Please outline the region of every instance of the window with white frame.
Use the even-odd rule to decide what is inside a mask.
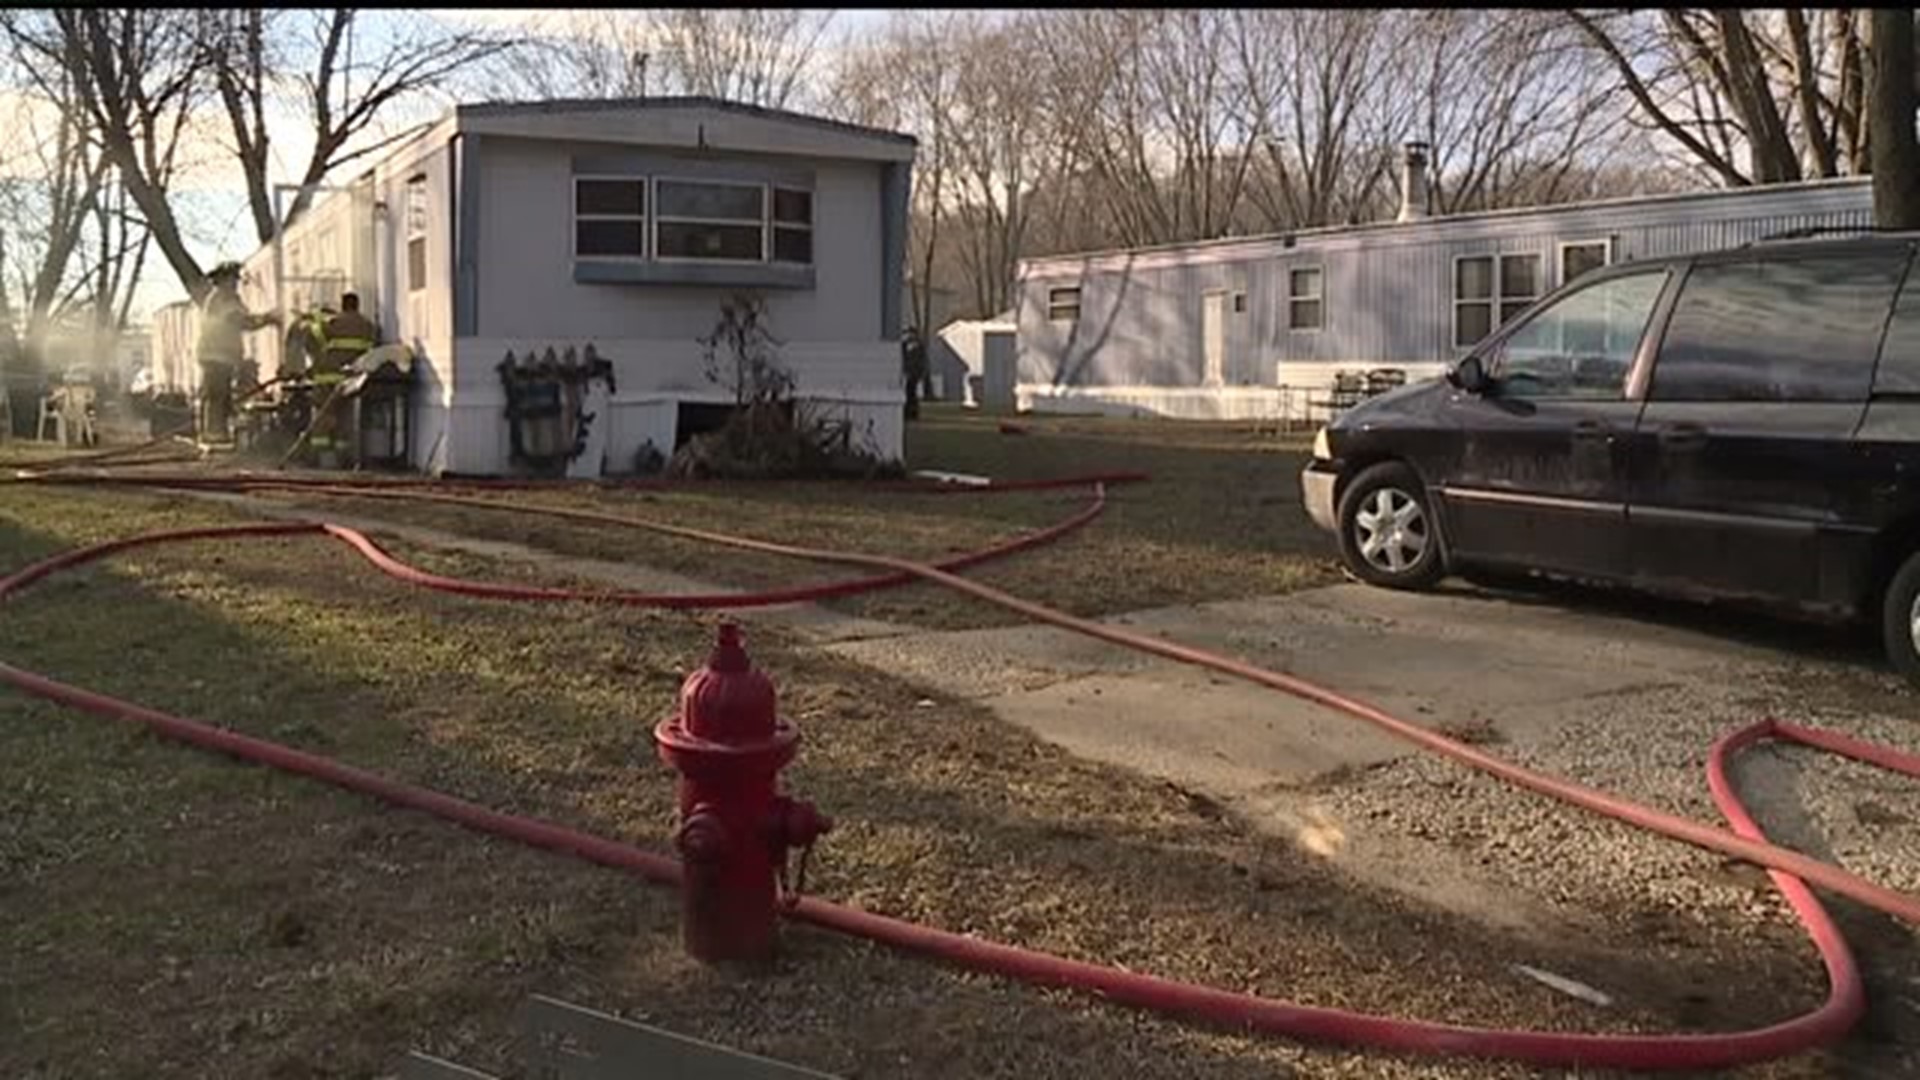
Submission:
[[[1292,268],[1289,272],[1288,323],[1290,331],[1314,331],[1322,329],[1324,316],[1323,272],[1320,266]]]
[[[408,292],[423,290],[427,283],[426,239],[428,210],[427,205],[426,176],[417,175],[408,180],[405,203],[405,225],[407,242]]]
[[[735,262],[766,262],[767,188],[761,184],[726,181],[698,181],[655,178],[654,248],[656,259]]]
[[[1080,289],[1076,287],[1051,288],[1048,292],[1048,320],[1071,322],[1078,320],[1080,312]]]
[[[643,177],[581,175],[574,178],[574,254],[578,257],[605,258],[645,258],[647,180]]]
[[[774,186],[772,198],[772,261],[807,265],[813,263],[813,194],[808,190]]]
[[[1453,280],[1454,321],[1454,344],[1459,347],[1471,346],[1489,334],[1497,327],[1526,309],[1541,293],[1541,257],[1535,253],[1462,257],[1455,260]]]
[[[1592,271],[1606,266],[1610,263],[1611,243],[1607,239],[1564,243],[1559,248],[1560,272],[1560,284],[1565,285]]]

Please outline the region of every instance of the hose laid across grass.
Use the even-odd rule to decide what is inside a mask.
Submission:
[[[1797,741],[1919,777],[1920,756],[1815,730],[1766,722],[1734,733],[1713,747],[1708,778],[1716,802],[1734,825],[1731,832],[1684,819],[1501,759],[1298,677],[1060,612],[934,567],[896,558],[805,548],[591,511],[522,506],[430,492],[380,490],[378,497],[457,504],[630,526],[731,547],[886,572],[885,578],[929,581],[1041,622],[1110,643],[1226,674],[1327,706],[1502,780],[1653,832],[1767,868],[1821,953],[1832,986],[1827,1002],[1812,1012],[1770,1026],[1741,1032],[1679,1035],[1574,1034],[1473,1028],[1298,1005],[1147,976],[1001,945],[808,898],[792,910],[793,917],[991,973],[1093,993],[1107,1000],[1241,1029],[1402,1052],[1482,1056],[1544,1065],[1652,1069],[1721,1068],[1789,1055],[1839,1039],[1858,1021],[1866,1006],[1857,966],[1843,938],[1808,886],[1817,885],[1909,922],[1920,925],[1920,899],[1869,882],[1849,871],[1769,843],[1738,800],[1727,777],[1727,759],[1740,748],[1767,737]],[[678,882],[678,864],[671,858],[546,822],[505,814],[296,750],[98,694],[0,663],[0,682],[102,716],[139,723],[186,742],[309,776],[481,830],[627,869],[663,883]],[[414,584],[481,597],[645,603],[638,595],[539,589],[536,596],[515,596],[522,588],[433,576],[394,559],[357,531],[328,523],[289,523],[192,530],[128,538],[65,553],[0,579],[0,601],[55,572],[135,547],[197,539],[326,534],[347,543],[387,574]],[[253,484],[367,498],[370,489],[327,484]],[[731,607],[791,602],[770,593],[731,597]]]

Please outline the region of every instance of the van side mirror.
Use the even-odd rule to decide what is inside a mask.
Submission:
[[[1484,393],[1490,382],[1485,372],[1481,359],[1476,355],[1469,355],[1449,371],[1447,377],[1450,383],[1460,389],[1472,393]]]

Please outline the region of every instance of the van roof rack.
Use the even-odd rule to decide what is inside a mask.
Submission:
[[[1842,225],[1814,225],[1791,229],[1765,236],[1740,246],[1746,247],[1754,244],[1810,238],[1818,236],[1867,233],[1878,234],[1914,234],[1917,230],[1900,228],[1891,228],[1869,225],[1850,226]]]

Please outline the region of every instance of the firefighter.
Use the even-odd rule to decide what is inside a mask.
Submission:
[[[285,363],[279,374],[282,378],[297,379],[306,377],[309,371],[319,369],[325,361],[325,326],[335,314],[331,307],[324,304],[293,320],[286,336]]]
[[[341,297],[342,311],[328,320],[324,328],[324,348],[329,368],[344,372],[363,354],[379,343],[379,331],[377,326],[360,311],[360,299],[356,293],[348,292]]]
[[[905,419],[918,420],[920,413],[920,402],[921,392],[928,380],[928,357],[926,349],[916,328],[908,327],[901,338],[902,358],[902,367],[906,391]]]
[[[341,297],[341,312],[328,319],[318,336],[319,360],[312,375],[319,411],[308,443],[316,453],[324,456],[336,453],[345,448],[345,433],[341,430],[345,404],[337,399],[340,386],[348,375],[352,363],[378,343],[378,327],[362,313],[358,295],[349,291]]]
[[[226,262],[214,268],[207,276],[212,287],[202,306],[196,357],[201,377],[200,393],[202,410],[201,427],[204,437],[225,439],[230,432],[235,377],[244,354],[243,333],[279,323],[278,313],[250,314],[238,294],[242,266],[235,262]]]

